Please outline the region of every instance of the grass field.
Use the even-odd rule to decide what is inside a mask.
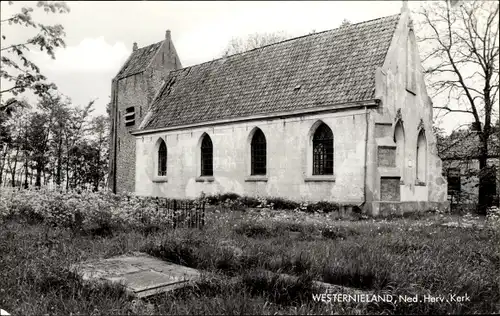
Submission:
[[[500,235],[496,229],[455,228],[439,226],[447,217],[432,214],[387,220],[339,220],[330,215],[287,211],[265,211],[237,211],[209,212],[205,230],[189,229],[165,230],[150,233],[136,230],[118,230],[102,237],[85,234],[73,234],[62,228],[47,229],[43,224],[30,224],[17,220],[6,220],[0,226],[0,307],[14,315],[45,314],[282,314],[344,314],[383,313],[398,314],[489,313],[500,312]],[[70,265],[84,260],[116,256],[131,251],[143,251],[159,258],[203,270],[202,280],[194,285],[171,293],[159,295],[144,301],[135,300],[118,287],[84,283],[67,269]],[[451,294],[470,296],[470,302],[432,303],[360,303],[348,302],[328,304],[311,299],[319,290],[312,284],[313,280],[336,284],[377,294],[445,296]],[[279,273],[299,276],[296,280],[279,278]],[[277,274],[263,273],[264,269]]]

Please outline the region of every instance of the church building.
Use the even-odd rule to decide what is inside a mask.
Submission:
[[[358,206],[373,215],[447,207],[447,184],[442,174],[442,162],[438,156],[432,125],[432,102],[427,93],[411,18],[405,2],[400,14],[380,18],[291,39],[189,67],[182,67],[168,30],[163,41],[141,48],[134,44],[133,52],[112,82],[112,119],[109,184],[113,192],[173,198],[194,198],[204,194],[233,192],[243,196],[278,197],[298,201],[327,201]]]

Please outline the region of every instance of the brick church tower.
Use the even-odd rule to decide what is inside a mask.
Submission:
[[[138,129],[140,124],[147,112],[150,104],[162,85],[164,80],[170,71],[183,68],[171,39],[171,33],[167,29],[164,41],[140,48],[134,43],[132,53],[112,82],[111,93],[111,118],[109,175],[108,186],[115,193],[135,192],[135,137],[129,133],[133,130]]]

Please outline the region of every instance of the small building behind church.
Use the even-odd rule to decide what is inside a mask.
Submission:
[[[171,198],[193,198],[201,195],[231,192],[246,196],[279,197],[299,201],[327,201],[360,206],[365,212],[375,215],[447,207],[447,183],[442,174],[442,163],[437,153],[436,139],[432,131],[432,103],[426,91],[409,9],[404,5],[400,14],[394,15],[292,39],[189,67],[182,67],[169,31],[161,42],[135,50],[112,82],[112,128],[110,186],[116,193],[130,192],[144,196],[159,196]]]
[[[480,140],[478,136],[474,131],[468,130],[459,130],[442,141],[438,146],[440,156],[443,161],[443,173],[446,175],[448,184],[448,198],[450,202],[450,207],[452,211],[464,211],[476,209],[479,199],[479,179],[480,175],[485,176],[487,183],[485,193],[486,197],[485,201],[488,207],[495,206],[499,207],[500,185],[500,157],[499,153],[500,149],[498,133],[494,133],[489,137],[487,167],[481,171],[479,161],[479,151]]]

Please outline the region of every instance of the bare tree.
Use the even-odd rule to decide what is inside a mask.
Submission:
[[[493,131],[492,127],[494,118],[498,116],[498,101],[499,73],[498,68],[499,46],[498,40],[499,30],[498,18],[499,10],[498,1],[437,1],[423,5],[417,15],[421,19],[419,25],[421,47],[426,76],[433,97],[439,95],[446,97],[448,103],[435,105],[434,108],[445,115],[456,113],[464,113],[470,115],[473,125],[472,130],[476,133],[479,140],[479,164],[480,170],[487,170],[488,146],[488,141]],[[479,180],[479,192],[478,211],[484,214],[488,203],[487,187],[490,180],[485,176],[481,176]]]
[[[291,37],[282,31],[279,32],[269,33],[257,33],[251,34],[243,38],[233,37],[229,42],[224,51],[223,56],[224,57],[247,51],[264,46],[272,44],[289,39]]]

